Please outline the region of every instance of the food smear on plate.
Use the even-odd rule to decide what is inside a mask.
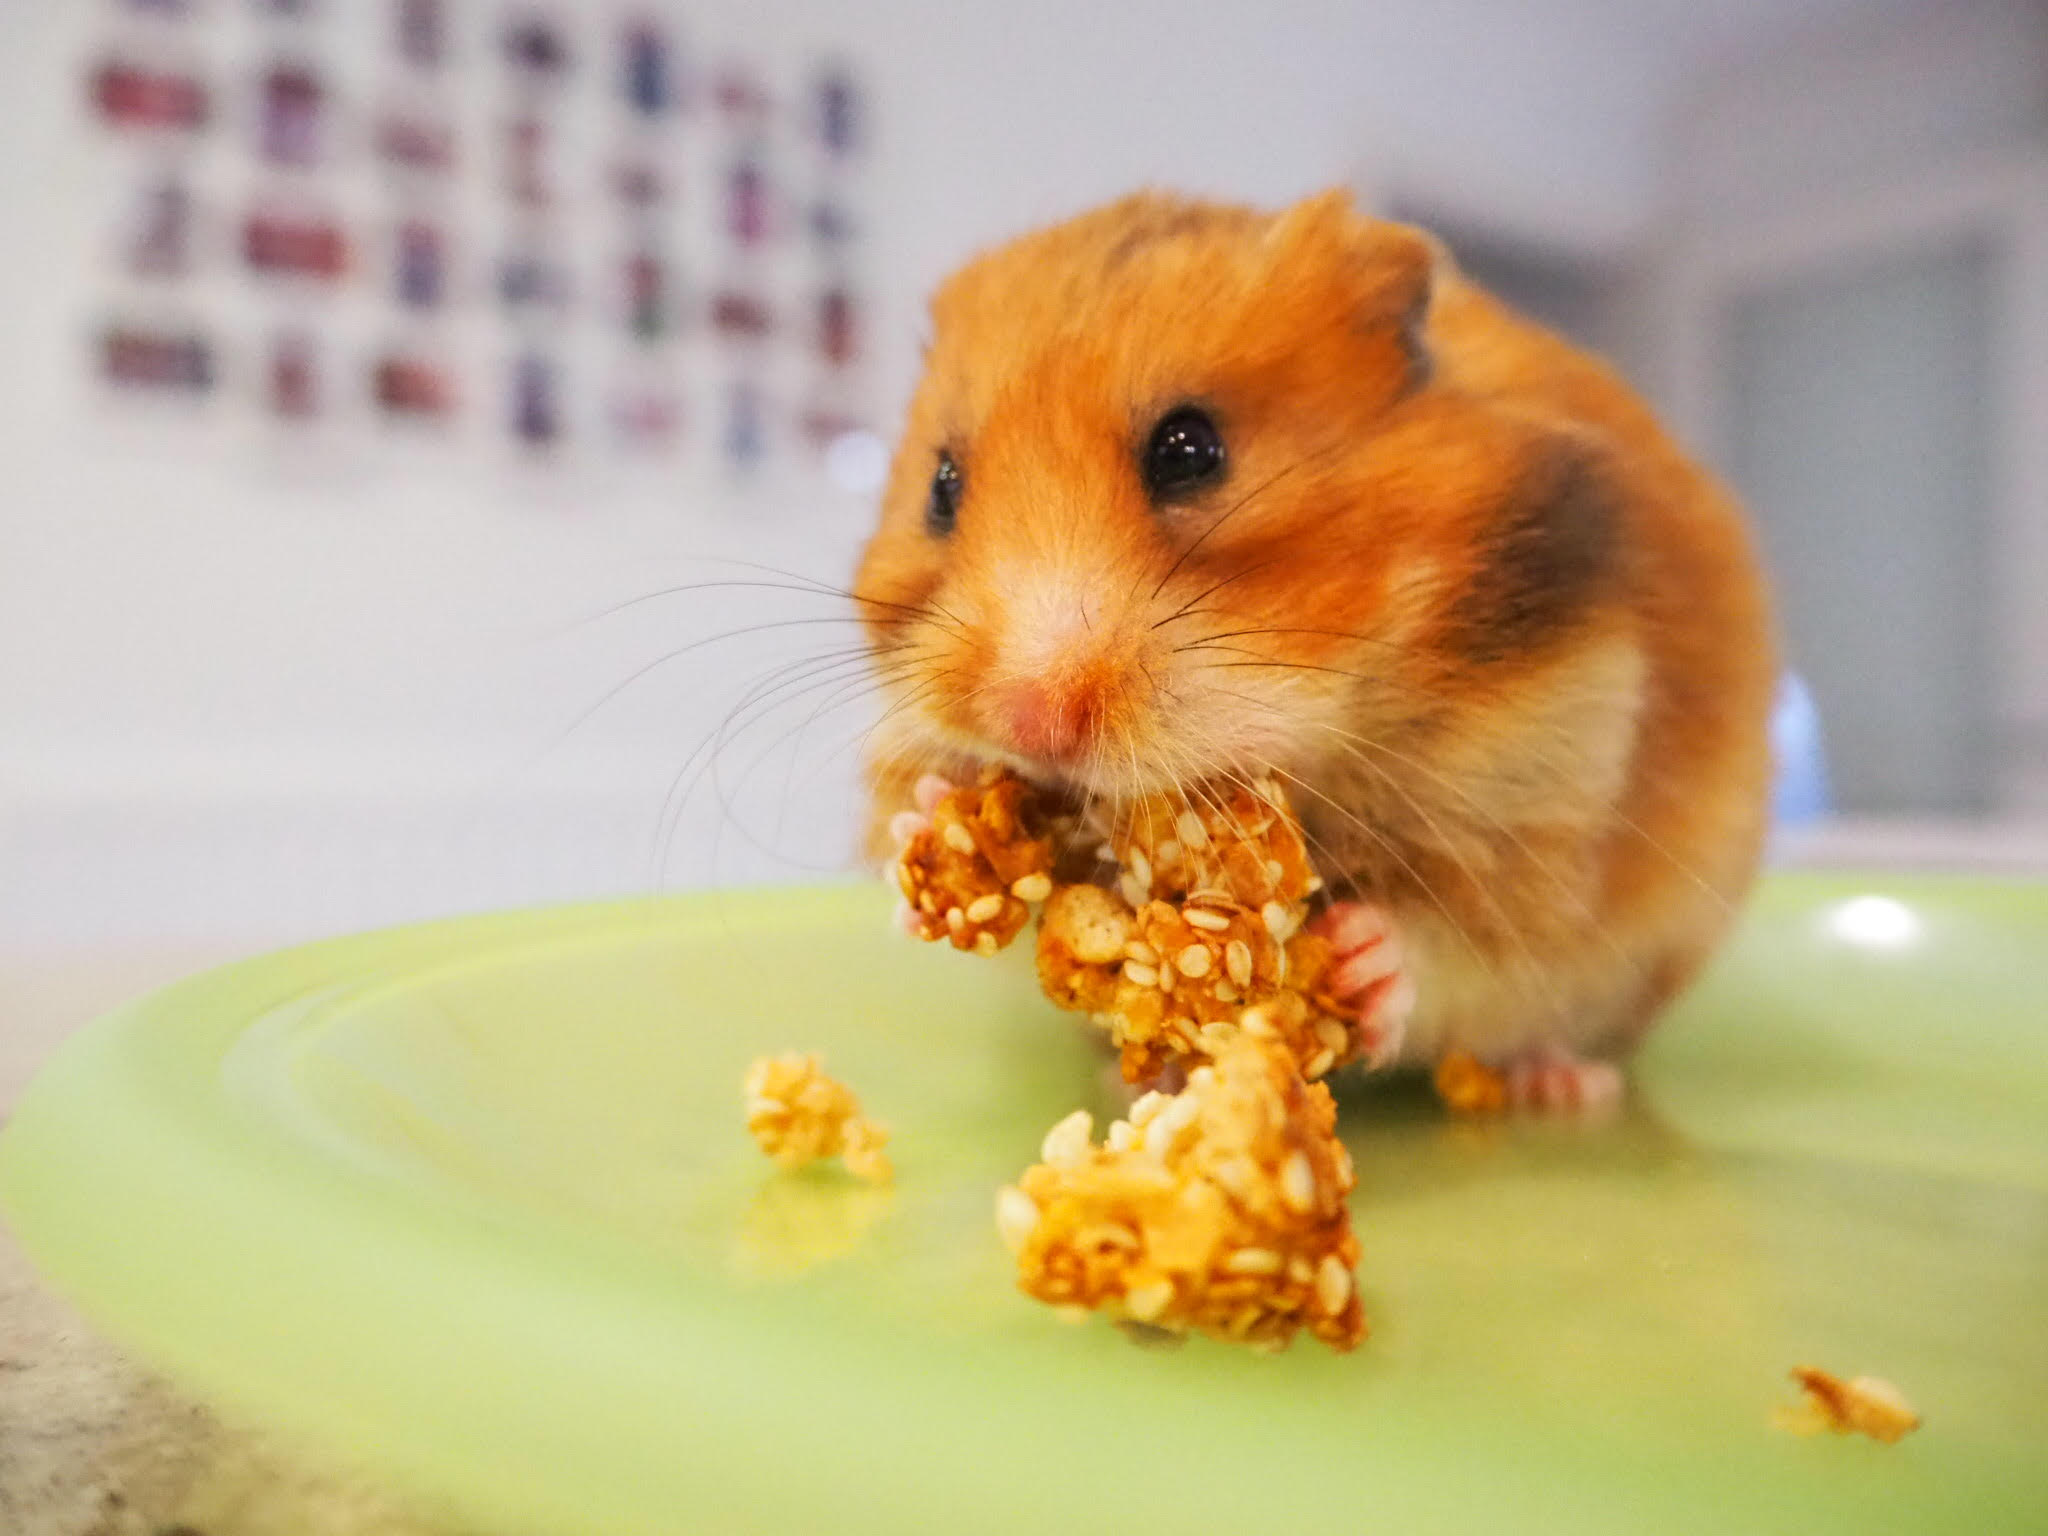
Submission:
[[[885,1146],[888,1128],[863,1116],[858,1098],[849,1088],[825,1074],[816,1055],[790,1053],[756,1060],[749,1067],[744,1081],[748,1128],[763,1152],[784,1168],[795,1168],[837,1156],[852,1175],[874,1183],[886,1183],[894,1174]]]
[[[1796,1366],[1789,1376],[1803,1391],[1797,1405],[1782,1405],[1773,1413],[1774,1426],[1800,1435],[1861,1433],[1887,1444],[1894,1443],[1920,1426],[1920,1418],[1897,1387],[1882,1378],[1862,1376],[1846,1380],[1813,1366]]]
[[[1193,1069],[1179,1094],[1147,1093],[1095,1144],[1088,1112],[1076,1111],[1047,1133],[1039,1162],[997,1195],[997,1228],[1016,1256],[1020,1290],[1055,1307],[1103,1313],[1144,1338],[1180,1338],[1196,1332],[1270,1352],[1284,1349],[1303,1329],[1338,1352],[1354,1349],[1368,1332],[1354,1277],[1359,1254],[1347,1203],[1356,1178],[1351,1158],[1335,1133],[1335,1105],[1325,1085],[1304,1081],[1292,1056],[1272,1040],[1242,1034],[1222,1045],[1214,1059]]]

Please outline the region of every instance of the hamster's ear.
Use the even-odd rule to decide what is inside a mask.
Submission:
[[[1349,192],[1339,187],[1307,199],[1276,215],[1264,240],[1276,276],[1301,281],[1313,274],[1340,285],[1346,302],[1363,330],[1393,330],[1418,363],[1427,365],[1423,350],[1424,324],[1440,264],[1448,259],[1437,241],[1418,229],[1366,216],[1357,210]]]

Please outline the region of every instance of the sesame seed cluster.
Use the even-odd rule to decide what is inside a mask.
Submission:
[[[1052,821],[1041,809],[1029,785],[1013,774],[992,768],[975,785],[953,790],[934,807],[929,824],[909,838],[898,858],[895,876],[922,939],[949,942],[957,949],[991,956],[1014,940],[1030,920],[1031,904],[1044,901],[1053,891],[1054,842]]]
[[[1103,1313],[1132,1329],[1176,1337],[1196,1332],[1270,1351],[1283,1350],[1302,1329],[1340,1352],[1355,1348],[1367,1330],[1353,1275],[1359,1254],[1347,1207],[1356,1174],[1335,1130],[1335,1106],[1325,1085],[1305,1082],[1288,1055],[1271,1041],[1241,1035],[1192,1072],[1180,1094],[1147,1093],[1094,1144],[1091,1116],[1078,1110],[1048,1132],[1038,1163],[997,1197],[998,1228],[1017,1257],[1020,1289],[1049,1305]]]
[[[1326,940],[1303,929],[1307,901],[1320,889],[1300,828],[1275,781],[1219,786],[1190,796],[1149,796],[1125,808],[1097,855],[1116,872],[1107,884],[1057,882],[1060,828],[1016,775],[996,768],[941,799],[899,857],[896,874],[920,937],[987,955],[1009,945],[1028,925],[1031,905],[1042,902],[1036,964],[1044,993],[1061,1008],[1088,1013],[1117,1044],[1126,1080],[1145,1083],[1170,1067],[1210,1060],[1223,1043],[1244,1032],[1282,1043],[1305,1076],[1320,1077],[1363,1052],[1357,1024],[1321,992],[1332,954]]]
[[[850,1173],[871,1182],[889,1182],[893,1171],[884,1147],[889,1135],[885,1127],[864,1117],[857,1097],[849,1089],[824,1073],[815,1055],[792,1053],[753,1061],[744,1080],[748,1127],[764,1153],[788,1169],[838,1156]]]
[[[1347,1209],[1355,1170],[1335,1131],[1335,1104],[1318,1078],[1363,1052],[1356,1026],[1321,990],[1333,956],[1328,941],[1304,928],[1308,902],[1320,888],[1301,830],[1276,782],[1206,786],[1184,797],[1157,795],[1120,809],[1115,830],[1095,853],[1108,879],[1068,882],[1079,826],[1053,823],[1019,778],[997,769],[941,798],[902,853],[896,873],[920,937],[991,955],[1024,931],[1032,904],[1041,903],[1036,960],[1042,990],[1057,1006],[1091,1015],[1119,1048],[1122,1076],[1135,1085],[1185,1071],[1180,1093],[1146,1092],[1096,1145],[1091,1116],[1079,1110],[1048,1133],[1039,1162],[998,1196],[998,1225],[1017,1257],[1020,1289],[1036,1299],[1080,1313],[1099,1310],[1130,1329],[1173,1339],[1199,1332],[1273,1351],[1304,1330],[1338,1350],[1354,1349],[1366,1332],[1353,1275],[1359,1252]]]

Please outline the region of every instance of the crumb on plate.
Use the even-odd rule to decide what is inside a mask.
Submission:
[[[1775,1425],[1798,1435],[1860,1432],[1889,1445],[1920,1426],[1920,1418],[1896,1386],[1881,1378],[1861,1376],[1846,1381],[1817,1367],[1797,1366],[1789,1375],[1803,1392],[1797,1405],[1781,1405],[1772,1416]]]
[[[754,1060],[744,1078],[748,1127],[763,1152],[787,1169],[838,1156],[850,1173],[873,1183],[888,1182],[894,1171],[884,1148],[889,1133],[885,1127],[862,1116],[858,1099],[849,1089],[824,1073],[816,1055],[791,1053]]]
[[[1434,1070],[1433,1084],[1440,1101],[1454,1113],[1475,1115],[1496,1114],[1506,1109],[1508,1100],[1507,1082],[1503,1075],[1482,1063],[1467,1051],[1452,1050],[1445,1053]]]

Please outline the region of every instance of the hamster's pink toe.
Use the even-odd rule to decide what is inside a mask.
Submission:
[[[925,774],[917,780],[913,789],[913,800],[918,810],[928,816],[945,796],[953,792],[956,786],[950,781],[939,775]]]
[[[1337,902],[1316,919],[1312,929],[1331,944],[1334,952],[1324,987],[1332,998],[1354,1007],[1367,1065],[1374,1069],[1385,1067],[1398,1058],[1416,998],[1415,985],[1405,968],[1403,952],[1394,922],[1384,908],[1365,902]]]
[[[1575,1113],[1600,1112],[1618,1103],[1622,1096],[1624,1083],[1620,1068],[1612,1062],[1581,1059],[1553,1046],[1533,1051],[1513,1062],[1504,1070],[1509,1104],[1517,1108],[1550,1112]]]

